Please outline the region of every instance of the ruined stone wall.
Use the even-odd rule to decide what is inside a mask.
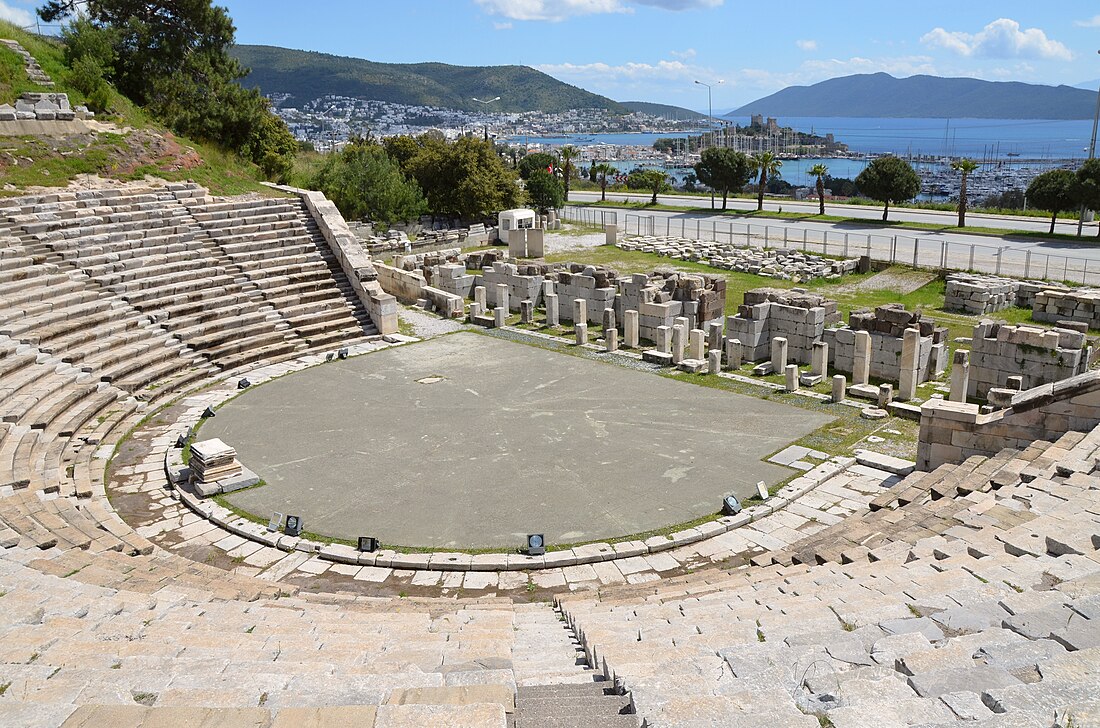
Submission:
[[[911,327],[918,328],[921,332],[917,366],[917,383],[923,383],[943,372],[946,367],[946,346],[947,328],[936,328],[931,321],[922,320],[920,312],[907,312],[900,303],[877,307],[874,312],[851,312],[848,327],[825,330],[822,340],[829,344],[830,366],[837,372],[852,373],[855,359],[855,332],[867,331],[871,337],[870,376],[888,381],[898,381],[900,377],[904,330]]]
[[[1047,322],[1074,321],[1085,323],[1089,328],[1100,329],[1100,289],[1089,288],[1057,290],[1047,289],[1036,292],[1032,308],[1034,320]]]
[[[480,274],[474,276],[473,287],[482,286],[486,287],[486,302],[491,309],[500,305],[497,285],[504,284],[508,286],[508,309],[514,311],[519,311],[522,300],[531,300],[537,306],[542,304],[542,284],[544,277],[537,272],[530,271],[527,266],[518,266],[512,263],[496,262],[489,268],[483,269]]]
[[[985,321],[975,326],[970,348],[970,366],[967,396],[984,399],[990,388],[1004,388],[1009,377],[1022,376],[1023,390],[1069,378],[1082,373],[1087,369],[1089,357],[1085,333],[1063,329],[1052,330],[1026,326],[1015,326]]]

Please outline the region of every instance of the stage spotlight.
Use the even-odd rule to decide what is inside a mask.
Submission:
[[[216,412],[212,406],[208,406],[204,411],[201,416],[203,418],[212,418],[216,416]]]
[[[722,513],[727,516],[735,515],[742,511],[742,507],[738,499],[735,496],[731,495],[724,498],[723,502]]]
[[[301,516],[296,516],[288,515],[285,521],[284,534],[290,536],[295,537],[300,536],[303,526]]]
[[[246,389],[250,387],[252,383],[247,378],[243,378],[238,381],[237,387],[241,390]]]
[[[347,359],[349,356],[349,350],[346,346],[338,350],[338,357],[341,359]]]
[[[527,536],[526,543],[526,551],[528,555],[535,556],[545,554],[545,539],[543,534],[531,534]]]
[[[358,538],[358,543],[357,548],[359,552],[370,553],[375,552],[379,547],[378,539],[371,537],[361,537]]]
[[[281,528],[284,515],[278,512],[274,512],[267,526],[267,532],[277,532]]]
[[[177,439],[174,446],[178,449],[183,449],[188,443],[190,436],[190,432],[185,434],[180,434]]]

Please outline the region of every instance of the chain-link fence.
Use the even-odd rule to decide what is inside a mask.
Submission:
[[[1028,248],[960,242],[931,236],[916,237],[898,234],[849,232],[759,223],[711,220],[695,217],[646,215],[627,213],[620,228],[628,235],[668,236],[723,243],[737,247],[777,248],[792,249],[838,257],[854,257],[867,255],[873,260],[922,268],[970,271],[1022,278],[1053,280],[1081,284],[1100,285],[1100,260],[1037,252]],[[617,224],[619,215],[614,211],[568,206],[561,211],[563,219],[593,224]]]

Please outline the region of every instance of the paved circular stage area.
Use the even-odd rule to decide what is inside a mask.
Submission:
[[[261,385],[230,402],[202,427],[200,440],[218,436],[237,449],[241,461],[267,481],[265,486],[228,495],[231,504],[266,519],[273,511],[302,515],[306,530],[334,537],[376,536],[386,544],[445,548],[516,547],[528,533],[545,533],[550,543],[587,541],[634,534],[686,521],[717,511],[725,493],[753,494],[756,481],[778,482],[791,473],[760,459],[831,420],[827,415],[473,333],[460,333],[320,366]]]

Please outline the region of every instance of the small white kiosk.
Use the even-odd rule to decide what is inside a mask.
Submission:
[[[510,231],[520,229],[531,229],[535,227],[535,222],[536,216],[533,210],[520,208],[502,211],[498,216],[498,236],[501,242],[506,244],[510,242],[509,235]]]

